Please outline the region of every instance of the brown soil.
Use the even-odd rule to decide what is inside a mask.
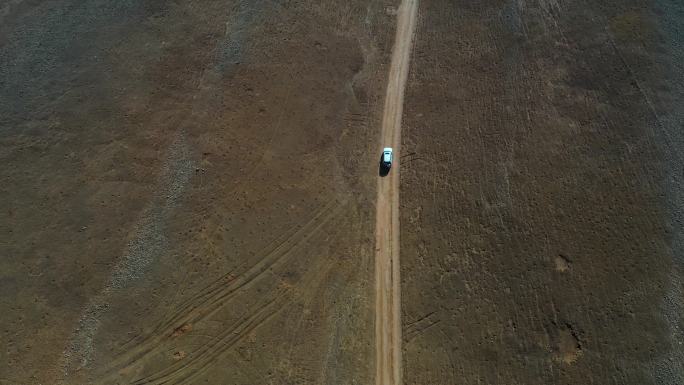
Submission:
[[[570,269],[571,265],[570,261],[569,260],[566,256],[558,254],[554,259],[554,262],[556,271],[561,272],[566,272]]]
[[[0,156],[2,160],[0,229],[1,339],[0,382],[23,384],[151,383],[328,384],[372,383],[374,376],[373,238],[378,138],[395,18],[377,1],[300,1],[106,2],[101,0],[41,2],[25,0],[0,3]]]
[[[390,378],[404,384],[639,384],[678,385],[684,383],[684,231],[684,130],[683,6],[679,0],[539,1],[497,0],[474,1],[420,0],[405,97],[401,138],[401,174],[378,182],[378,148],[400,131],[381,128],[400,1],[264,0],[150,1],[0,0],[0,343],[0,384],[368,384]],[[394,120],[401,119],[401,103],[392,103]],[[384,282],[375,278],[382,271],[392,273]],[[377,298],[376,283],[388,289]]]
[[[678,384],[684,376],[680,359],[682,293],[676,258],[682,255],[671,235],[681,227],[681,200],[682,139],[677,98],[681,94],[681,39],[667,42],[665,29],[681,27],[684,13],[665,12],[658,3],[623,0],[605,2],[525,1],[464,1],[422,0],[416,42],[407,91],[402,133],[401,230],[402,305],[404,331],[404,378],[406,384]]]
[[[178,337],[183,335],[192,330],[192,325],[187,323],[176,328],[171,335],[171,337]]]
[[[556,360],[564,363],[570,365],[576,362],[582,354],[582,346],[576,331],[569,325],[565,325],[558,330],[558,331],[553,344],[553,349],[556,356]]]

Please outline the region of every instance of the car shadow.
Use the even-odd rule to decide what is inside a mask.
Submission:
[[[388,167],[384,164],[382,160],[383,156],[381,154],[379,162],[379,169],[378,173],[380,177],[384,177],[388,175],[390,171],[390,167]]]

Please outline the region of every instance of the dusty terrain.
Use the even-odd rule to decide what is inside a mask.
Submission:
[[[407,384],[684,384],[684,184],[684,67],[684,8],[680,0],[540,1],[404,1],[417,6],[415,39],[394,52],[402,58],[398,67],[391,66],[394,41],[409,24],[397,1],[263,0],[152,1],[0,0],[0,343],[0,384]],[[401,139],[401,172],[378,177],[378,148]]]
[[[0,383],[17,384],[155,383],[268,384],[369,384],[374,379],[374,206],[377,171],[376,153],[395,18],[393,5],[371,1],[259,1],[111,2],[99,1],[24,1],[0,1],[0,156],[2,160],[0,228],[0,333]]]
[[[401,188],[401,265],[405,384],[684,384],[682,361],[682,199],[683,158],[682,121],[682,31],[684,13],[680,2],[606,1],[462,1],[421,0],[419,22],[404,111]]]

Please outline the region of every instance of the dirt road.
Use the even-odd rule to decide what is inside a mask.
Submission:
[[[396,35],[385,101],[381,138],[381,147],[390,146],[394,148],[394,161],[393,170],[385,177],[378,178],[376,225],[376,384],[401,384],[401,327],[399,261],[399,177],[400,132],[405,85],[408,74],[411,47],[417,12],[417,0],[403,0],[398,10]]]

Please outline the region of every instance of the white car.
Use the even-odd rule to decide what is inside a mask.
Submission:
[[[393,157],[393,149],[391,148],[385,148],[383,149],[382,160],[382,164],[385,168],[390,169],[392,165]]]

